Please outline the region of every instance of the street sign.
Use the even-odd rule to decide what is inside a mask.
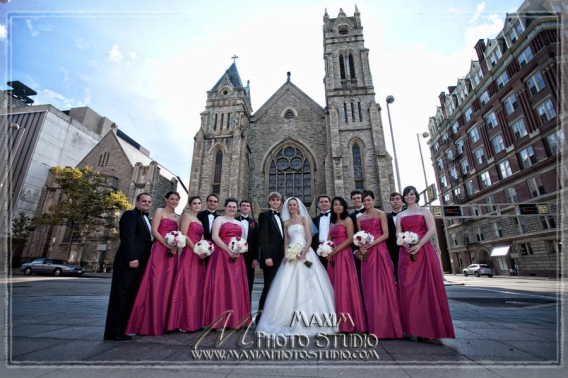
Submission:
[[[460,206],[443,206],[443,208],[444,216],[449,217],[461,216],[462,215]]]
[[[520,215],[538,215],[539,213],[538,208],[536,204],[519,204],[518,206]]]

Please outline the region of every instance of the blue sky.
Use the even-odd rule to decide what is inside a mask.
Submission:
[[[19,80],[38,92],[35,104],[51,104],[62,110],[85,105],[117,123],[120,129],[151,151],[151,157],[182,178],[187,187],[189,179],[194,136],[200,125],[200,114],[205,108],[206,94],[231,64],[233,54],[240,57],[235,61],[244,84],[249,79],[254,112],[286,81],[286,72],[291,71],[291,81],[321,105],[325,106],[323,79],[324,73],[322,24],[326,8],[330,18],[335,18],[341,8],[352,17],[356,3],[335,0],[241,1],[146,1],[11,0],[8,4],[0,3],[0,41],[6,66],[5,81]],[[477,59],[473,47],[479,39],[494,38],[503,27],[506,13],[513,13],[522,4],[522,0],[497,0],[475,1],[464,0],[430,1],[408,0],[400,1],[356,1],[361,17],[378,102],[383,108],[383,121],[388,150],[393,153],[385,102],[386,95],[393,95],[396,101],[390,106],[402,186],[413,184],[422,189],[423,183],[416,134],[427,131],[429,117],[434,115],[439,104],[438,95],[467,74],[472,59]],[[435,182],[427,145],[422,143],[429,183]]]

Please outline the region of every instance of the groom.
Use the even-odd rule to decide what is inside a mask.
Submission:
[[[276,274],[284,256],[284,227],[278,211],[281,205],[282,197],[278,192],[273,192],[269,194],[268,202],[270,210],[260,213],[259,218],[258,242],[261,253],[260,265],[263,270],[264,280],[264,287],[259,302],[259,310],[256,316],[257,325],[260,319],[266,298],[272,282]]]

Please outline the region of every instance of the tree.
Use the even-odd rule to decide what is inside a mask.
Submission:
[[[30,233],[34,231],[36,227],[35,226],[32,219],[28,217],[24,212],[20,212],[18,217],[14,218],[12,222],[12,226],[11,233],[9,236],[9,240],[11,248],[12,263],[19,263],[19,259],[21,255],[23,249],[26,243]]]
[[[62,197],[60,201],[50,207],[48,212],[35,219],[37,224],[55,226],[68,226],[69,238],[69,253],[74,239],[97,235],[108,239],[108,235],[116,234],[115,225],[116,211],[129,209],[131,205],[124,194],[120,191],[115,191],[108,188],[108,176],[93,171],[91,167],[79,168],[63,168],[56,166],[49,169],[55,178],[55,182],[62,189]],[[106,230],[112,232],[104,232]]]

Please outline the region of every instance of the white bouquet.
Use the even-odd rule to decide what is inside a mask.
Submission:
[[[365,231],[361,230],[354,234],[353,238],[353,242],[356,246],[360,247],[367,244],[372,244],[374,241],[374,236],[371,234]],[[367,257],[366,253],[362,255],[363,257],[363,261],[367,261]]]
[[[323,241],[325,242],[320,242],[320,243],[317,250],[317,254],[322,257],[326,257],[330,255],[333,250],[337,246],[331,241]],[[329,260],[329,264],[333,267],[334,267],[334,262]]]
[[[211,255],[214,251],[215,250],[214,245],[211,241],[205,240],[201,240],[195,244],[194,247],[194,253],[198,255],[199,256],[205,256],[207,257]],[[204,260],[200,260],[200,264],[202,261]]]
[[[397,235],[397,245],[402,246],[407,249],[409,246],[417,244],[420,240],[418,235],[414,232],[406,231],[407,232],[399,233]],[[412,261],[416,261],[416,257],[414,254],[410,254],[410,257]]]
[[[186,236],[184,235],[179,231],[171,231],[165,235],[164,239],[166,243],[169,247],[173,247],[177,248],[179,254],[181,251],[186,245]],[[170,250],[169,252],[169,256],[171,257],[175,254]]]
[[[285,253],[285,257],[288,262],[297,262],[303,250],[303,248],[300,244],[294,243],[295,244],[290,244],[286,249]],[[313,264],[309,261],[305,261],[304,264],[309,268]]]
[[[248,244],[246,240],[240,237],[233,237],[227,246],[232,253],[236,253],[241,254],[246,253],[248,250]],[[236,263],[237,257],[232,257],[233,264],[235,261]]]

